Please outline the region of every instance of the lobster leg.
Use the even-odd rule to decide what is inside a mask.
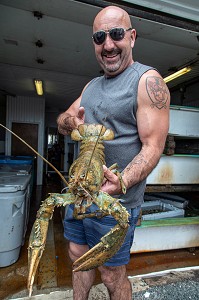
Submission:
[[[48,230],[49,220],[52,218],[55,206],[65,206],[74,202],[75,198],[74,194],[69,193],[63,194],[57,194],[53,193],[55,194],[50,194],[48,198],[43,201],[41,206],[37,213],[36,220],[34,223],[30,236],[29,240],[28,255],[28,268],[29,270],[27,287],[29,291],[29,297],[31,296],[35,275],[41,258],[45,247],[46,239]]]
[[[121,173],[118,171],[118,165],[119,164],[115,163],[108,168],[108,169],[112,171],[116,176],[117,174],[118,179],[119,179],[123,195],[124,194],[126,194],[126,188],[124,183],[122,177]],[[106,178],[104,178],[104,183],[106,180]]]
[[[74,272],[81,271],[86,271],[97,267],[104,264],[107,260],[113,256],[120,248],[124,240],[129,226],[128,223],[128,219],[129,215],[125,208],[118,202],[118,199],[115,199],[106,193],[100,191],[98,196],[94,201],[101,209],[114,217],[118,222],[113,229],[101,238],[101,242],[87,252],[73,263]]]

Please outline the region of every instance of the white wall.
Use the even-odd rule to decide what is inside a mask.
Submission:
[[[44,153],[44,132],[45,102],[45,98],[39,97],[27,97],[19,96],[15,97],[7,96],[6,124],[7,128],[12,128],[12,122],[38,124],[38,151],[43,157]],[[43,160],[40,158],[38,158],[37,163],[37,185],[42,185],[43,181]],[[6,143],[5,155],[11,155],[11,135],[6,131],[6,138],[5,145]]]

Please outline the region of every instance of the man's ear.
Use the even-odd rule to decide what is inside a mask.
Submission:
[[[137,30],[133,29],[131,31],[131,47],[134,48],[135,41],[137,37],[136,31]]]

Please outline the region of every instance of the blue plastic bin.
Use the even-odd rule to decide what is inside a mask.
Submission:
[[[0,155],[0,163],[3,164],[18,164],[29,165],[33,165],[34,160],[34,156],[12,156]]]

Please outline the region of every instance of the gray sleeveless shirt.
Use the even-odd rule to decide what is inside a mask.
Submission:
[[[82,95],[81,106],[85,107],[85,122],[102,124],[107,128],[111,128],[115,134],[114,140],[105,142],[105,153],[106,165],[108,167],[117,162],[119,166],[120,173],[139,152],[141,149],[141,143],[138,134],[136,117],[138,84],[141,77],[145,72],[154,68],[143,65],[137,62],[135,62],[117,76],[111,77],[102,76],[94,79],[89,83]],[[141,182],[128,189],[126,195],[119,195],[122,204],[127,208],[133,208],[142,204],[145,190],[146,180]]]

